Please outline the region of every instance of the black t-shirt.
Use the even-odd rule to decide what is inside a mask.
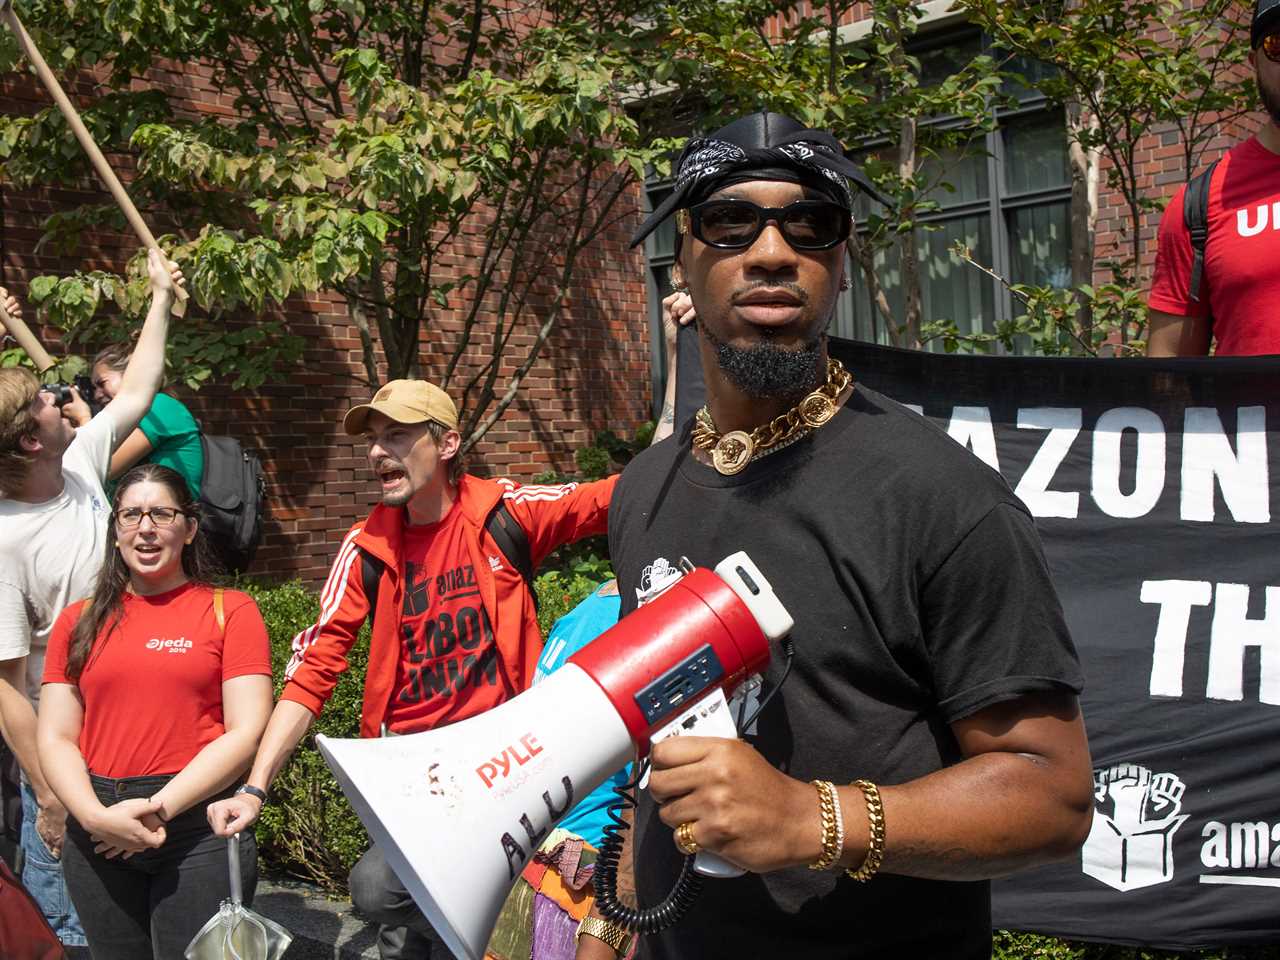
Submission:
[[[875,392],[859,387],[832,421],[808,437],[725,478],[690,456],[690,430],[649,449],[628,465],[614,494],[609,521],[610,550],[621,588],[624,615],[634,609],[649,566],[660,558],[711,567],[736,550],[747,550],[794,618],[795,658],[790,678],[761,715],[752,742],[769,761],[792,777],[847,783],[862,777],[882,785],[908,782],[961,759],[949,724],[999,701],[1042,691],[1080,691],[1080,669],[1031,518],[1000,476],[926,420]],[[692,911],[673,929],[644,938],[641,956],[649,960],[745,957],[853,958],[895,956],[972,958],[990,955],[990,896],[987,882],[940,882],[884,874],[863,885],[838,872],[798,868],[729,880],[707,879]],[[652,905],[666,895],[682,859],[646,791],[636,815],[635,860],[640,901]],[[783,657],[777,649],[764,681],[771,690],[781,676]]]

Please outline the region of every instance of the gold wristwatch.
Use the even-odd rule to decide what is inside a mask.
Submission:
[[[633,936],[631,932],[625,928],[600,918],[590,916],[586,916],[580,922],[575,935],[575,944],[585,934],[600,940],[613,949],[621,956],[625,955],[630,948]]]

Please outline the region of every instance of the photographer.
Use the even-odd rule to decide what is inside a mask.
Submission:
[[[188,408],[181,401],[162,392],[157,392],[150,408],[137,427],[120,444],[113,454],[107,476],[113,482],[136,464],[151,463],[168,467],[181,475],[191,493],[199,499],[204,463],[199,424]],[[122,345],[113,345],[101,350],[95,357],[90,371],[95,401],[104,408],[118,393],[132,355],[131,349]],[[88,404],[67,404],[76,427],[82,426],[89,421]]]
[[[117,395],[98,417],[76,431],[58,403],[66,395],[42,389],[35,376],[21,367],[0,370],[0,730],[18,758],[23,774],[23,880],[66,945],[83,945],[86,940],[63,883],[60,858],[67,813],[50,788],[36,754],[36,713],[46,645],[53,623],[66,605],[90,594],[105,554],[109,502],[103,489],[112,453],[137,425],[151,405],[162,378],[170,303],[183,274],[154,249],[147,260],[153,300]],[[16,301],[8,309],[18,313]]]

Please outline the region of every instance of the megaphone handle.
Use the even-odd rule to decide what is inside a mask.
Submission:
[[[232,903],[236,906],[242,905],[242,881],[240,865],[239,832],[228,838],[228,848],[230,879],[230,893]]]
[[[742,868],[717,855],[704,851],[696,854],[694,866],[694,870],[701,875],[718,879],[726,879],[735,878],[743,875],[747,872]]]

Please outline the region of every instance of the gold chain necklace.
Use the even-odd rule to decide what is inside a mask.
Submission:
[[[836,412],[836,400],[854,380],[838,360],[829,358],[826,383],[803,398],[795,406],[749,433],[737,430],[722,434],[718,432],[706,405],[697,412],[691,441],[696,448],[710,452],[712,464],[720,475],[730,476],[741,472],[749,462],[779,450],[828,422]]]

